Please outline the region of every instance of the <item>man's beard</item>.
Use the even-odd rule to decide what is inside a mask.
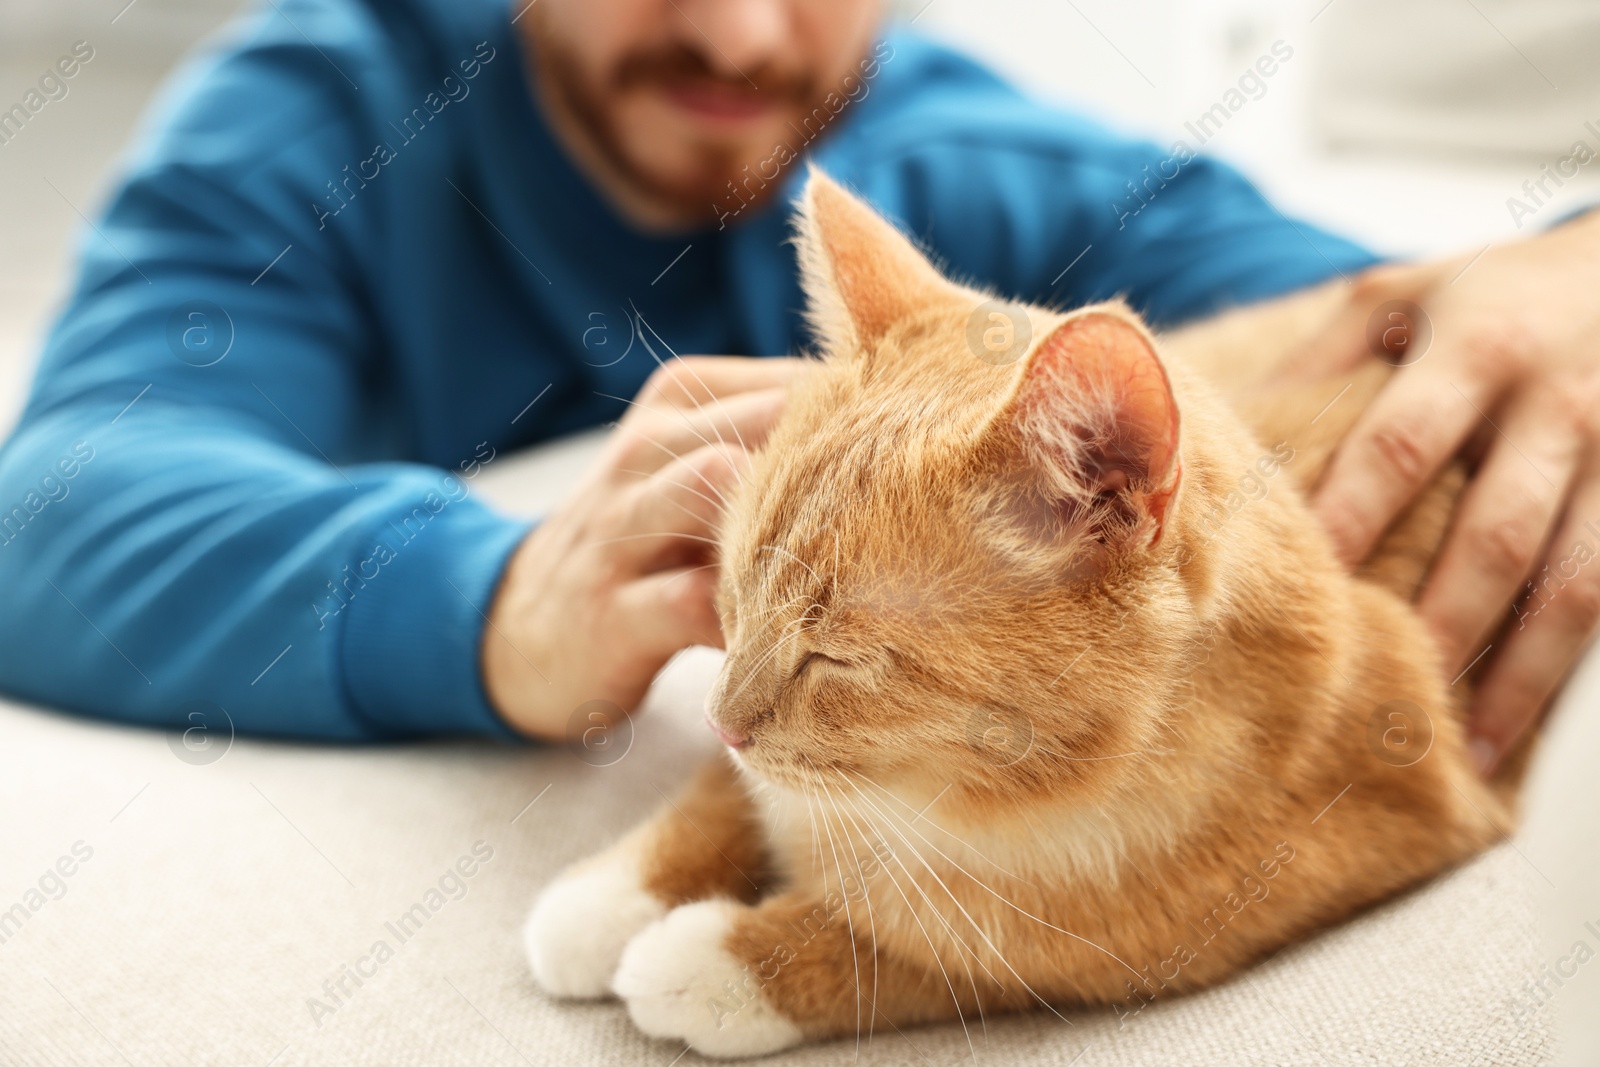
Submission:
[[[716,216],[715,204],[727,198],[729,183],[738,181],[743,168],[760,160],[761,147],[705,143],[694,146],[698,164],[688,173],[667,176],[644,165],[629,152],[614,117],[614,105],[630,93],[641,90],[663,92],[679,86],[749,88],[753,81],[763,98],[784,113],[806,113],[823,99],[814,79],[767,65],[746,72],[750,78],[729,78],[714,70],[700,52],[681,46],[631,54],[614,66],[599,83],[585,75],[573,52],[543,26],[538,26],[532,36],[542,89],[558,97],[552,104],[568,111],[604,162],[637,189],[686,218],[709,221]]]

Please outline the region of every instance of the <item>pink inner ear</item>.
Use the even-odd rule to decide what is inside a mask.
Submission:
[[[1165,370],[1145,334],[1131,322],[1115,314],[1093,312],[1070,319],[1042,341],[1026,367],[1019,397],[1027,422],[1036,432],[1046,425],[1065,426],[1082,445],[1056,457],[1069,464],[1068,477],[1097,495],[1130,493],[1137,508],[1155,520],[1159,528],[1178,483],[1177,458],[1179,415]]]

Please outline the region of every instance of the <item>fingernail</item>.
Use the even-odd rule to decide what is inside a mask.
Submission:
[[[1495,746],[1486,739],[1479,737],[1470,740],[1467,747],[1469,755],[1482,777],[1489,777],[1498,761],[1498,752]]]

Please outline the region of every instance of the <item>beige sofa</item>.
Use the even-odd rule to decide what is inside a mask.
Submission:
[[[16,705],[0,705],[0,910],[0,1018],[0,1063],[15,1064],[644,1064],[699,1063],[680,1046],[641,1037],[618,1005],[553,1003],[532,986],[518,932],[534,894],[562,865],[602,845],[646,814],[716,747],[700,720],[700,703],[718,655],[702,648],[679,657],[655,686],[625,755],[603,766],[572,751],[470,742],[342,749],[220,737],[200,755],[164,733],[110,726]],[[929,1029],[807,1048],[772,1058],[771,1064],[1001,1064],[1005,1065],[1422,1064],[1529,1066],[1554,1062],[1553,1007],[1519,1012],[1548,953],[1539,940],[1537,887],[1560,874],[1513,842],[1415,892],[1267,961],[1236,982],[1202,995],[1155,1005],[1122,1023],[1110,1012],[1073,1013],[1069,1024],[1047,1014]],[[593,449],[593,437],[499,464],[479,485],[509,508],[539,510]]]

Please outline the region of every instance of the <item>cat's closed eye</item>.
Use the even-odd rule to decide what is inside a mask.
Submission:
[[[817,652],[808,652],[795,667],[791,675],[791,679],[800,679],[809,669],[828,658]]]
[[[827,654],[815,651],[811,651],[806,654],[794,668],[790,676],[790,682],[797,681],[809,673],[814,673],[816,668],[850,668],[851,664]]]

